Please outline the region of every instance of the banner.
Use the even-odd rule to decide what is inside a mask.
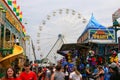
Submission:
[[[90,39],[104,40],[111,40],[115,39],[114,30],[112,29],[91,29],[90,32]]]
[[[112,29],[90,29],[89,32],[89,41],[94,42],[100,42],[107,43],[111,43],[115,42],[115,31]]]

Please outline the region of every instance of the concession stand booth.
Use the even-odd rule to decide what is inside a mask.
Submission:
[[[66,58],[61,60],[63,61],[61,62],[67,61],[65,62],[71,63],[78,66],[82,63],[86,64],[90,64],[91,66],[100,65],[101,65],[113,62],[113,61],[117,62],[118,61],[116,56],[118,49],[118,45],[115,41],[115,30],[112,28],[108,28],[102,25],[95,19],[93,15],[92,15],[85,29],[81,35],[78,39],[76,43],[67,44],[63,44],[61,48],[60,49],[59,51],[58,49],[58,54],[62,55]],[[64,64],[63,62],[64,66],[66,63]]]
[[[115,42],[115,30],[112,28],[108,28],[104,26],[99,23],[98,22],[94,17],[92,14],[90,21],[89,19],[89,22],[86,27],[82,35],[78,38],[77,43],[86,43],[90,45],[89,48],[90,46],[91,51],[93,51],[93,55],[96,56],[96,59],[99,59],[99,63],[102,64],[112,62],[115,60],[111,60],[111,56],[115,56],[117,55],[118,49],[118,43]],[[117,59],[114,61],[117,62]],[[114,52],[114,55],[113,54]]]

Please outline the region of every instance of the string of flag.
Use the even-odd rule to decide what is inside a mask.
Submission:
[[[24,35],[26,35],[26,30],[23,24],[22,26],[22,30]]]
[[[7,0],[8,5],[10,6],[20,21],[22,22],[22,16],[23,18],[22,14],[22,10],[21,12],[20,7],[21,6],[17,5],[17,1],[15,0]]]
[[[17,5],[17,1],[15,0],[7,0],[8,5],[9,5],[19,20],[21,23],[22,21],[23,15],[21,9],[20,11],[20,7],[21,6]],[[23,24],[22,26],[22,30],[24,35],[26,35],[26,30]]]

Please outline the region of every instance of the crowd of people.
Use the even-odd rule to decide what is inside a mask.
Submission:
[[[71,69],[70,70],[68,65],[63,66],[60,64],[52,66],[41,67],[37,66],[36,68],[37,68],[36,70],[35,67],[32,67],[31,69],[31,65],[27,62],[28,63],[25,63],[23,68],[21,72],[20,73],[16,73],[15,69],[11,67],[9,67],[6,71],[6,72],[5,76],[0,79],[3,80],[120,80],[120,65],[115,64],[117,63],[112,63],[109,65],[103,65],[105,66],[98,65],[93,69],[95,70],[91,70],[91,67],[90,66],[86,66],[85,70],[84,68],[85,74],[85,75],[81,73],[81,71],[75,66],[71,67],[73,68]]]

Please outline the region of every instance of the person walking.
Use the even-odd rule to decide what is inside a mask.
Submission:
[[[107,65],[104,65],[104,80],[110,80],[110,74],[109,69],[109,65],[105,64]]]
[[[73,67],[73,72],[70,73],[69,80],[82,80],[82,76],[80,72],[78,71],[76,67]]]
[[[43,72],[42,71],[42,67],[39,67],[38,70],[37,77],[38,75],[38,80],[41,80]]]
[[[103,66],[99,65],[98,68],[98,72],[95,77],[96,79],[97,80],[104,80],[104,71]]]
[[[52,73],[53,75],[53,70],[52,66],[48,66],[47,68],[46,75],[46,80],[50,80],[51,78]]]
[[[29,62],[25,63],[24,64],[24,71],[20,73],[20,79],[23,80],[37,80],[37,76],[36,73],[30,70],[30,66]]]
[[[116,62],[115,64],[114,62],[109,65],[109,70],[111,74],[110,79],[111,80],[120,80],[120,75]]]
[[[65,65],[64,68],[65,80],[69,80],[69,75],[70,73],[68,68],[70,67],[67,65]]]
[[[65,79],[65,75],[64,74],[61,70],[62,69],[61,65],[57,65],[56,68],[55,72],[52,74],[51,79],[52,80],[64,80]]]
[[[6,70],[6,74],[5,75],[1,80],[22,80],[16,76],[16,72],[15,72],[14,68],[10,67]]]

